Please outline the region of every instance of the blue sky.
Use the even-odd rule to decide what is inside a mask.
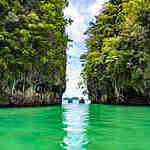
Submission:
[[[80,74],[82,69],[79,57],[82,54],[86,51],[85,45],[85,41],[86,37],[84,34],[84,33],[87,29],[90,21],[94,21],[94,16],[96,16],[98,14],[102,7],[105,0],[68,0],[70,1],[69,6],[64,11],[66,17],[68,17],[72,18],[74,22],[73,21],[72,25],[67,27],[67,29],[66,29],[69,36],[74,42],[73,41],[72,46],[69,46],[67,52],[68,57],[67,70],[67,79],[68,79],[67,83],[67,87],[66,91],[64,95],[65,96],[71,97],[76,96],[83,97],[82,90],[77,88],[78,83],[81,79]]]

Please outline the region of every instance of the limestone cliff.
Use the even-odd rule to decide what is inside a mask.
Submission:
[[[65,90],[66,86],[66,52],[67,44],[69,40],[65,32],[65,28],[68,24],[68,20],[64,18],[63,9],[67,6],[68,2],[65,0],[49,0],[45,1],[37,0],[2,0],[0,3],[0,91],[1,99],[11,99],[10,102],[13,103],[17,103],[21,104],[26,103],[59,103],[56,99],[61,99],[62,95]],[[39,92],[36,91],[38,86]],[[32,82],[34,78],[35,82]]]

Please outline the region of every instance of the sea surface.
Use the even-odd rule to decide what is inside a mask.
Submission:
[[[68,104],[68,105],[45,107],[23,108],[10,108],[0,109],[0,150],[150,150],[150,107],[113,106],[105,105]]]

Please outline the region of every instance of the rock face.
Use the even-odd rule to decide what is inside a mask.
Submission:
[[[1,102],[0,104],[15,105],[36,105],[48,105],[57,104],[61,104],[62,96],[65,90],[65,87],[63,90],[63,87],[59,85],[51,86],[46,82],[39,81],[35,83],[28,83],[21,80],[19,81],[18,81],[11,86],[7,87],[3,92],[3,94],[1,94],[1,98],[7,100],[3,103]]]
[[[0,2],[0,99],[5,99],[9,101],[5,103],[16,104],[16,105],[33,104],[57,104],[61,103],[61,98],[66,88],[66,52],[67,44],[69,40],[65,32],[65,27],[68,23],[68,20],[64,18],[63,10],[66,6],[68,2],[60,0],[54,1],[49,0],[45,1],[35,0],[24,0],[20,1],[16,0],[4,0]]]
[[[98,84],[97,80],[93,78],[89,78],[88,81],[87,87],[88,89],[89,99],[90,99],[92,104],[105,104],[122,105],[150,105],[150,99],[149,97],[150,89],[148,89],[143,93],[145,94],[136,91],[136,90],[132,88],[124,89],[120,90],[119,96],[117,97],[113,96],[114,90],[110,88],[112,87],[106,87],[108,88],[106,89],[110,91],[109,92],[107,91],[107,96],[105,93],[105,89],[100,88],[100,86],[102,85]]]

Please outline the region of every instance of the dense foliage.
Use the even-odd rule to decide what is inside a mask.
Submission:
[[[65,88],[66,55],[67,41],[69,41],[68,37],[65,32],[65,28],[70,21],[64,18],[63,10],[68,4],[68,0],[0,0],[0,87],[1,93],[7,88],[10,82],[14,82],[17,80],[25,80],[29,81],[33,77],[35,76],[47,81],[51,88],[51,89],[58,85],[64,92]]]
[[[100,14],[96,18],[96,22],[91,22],[90,26],[85,34],[89,36],[86,41],[86,45],[88,50],[87,54],[81,56],[85,61],[84,69],[82,74],[85,82],[87,86],[89,96],[93,103],[135,103],[134,98],[140,97],[141,101],[149,99],[150,79],[150,4],[148,0],[111,0],[105,4]]]

